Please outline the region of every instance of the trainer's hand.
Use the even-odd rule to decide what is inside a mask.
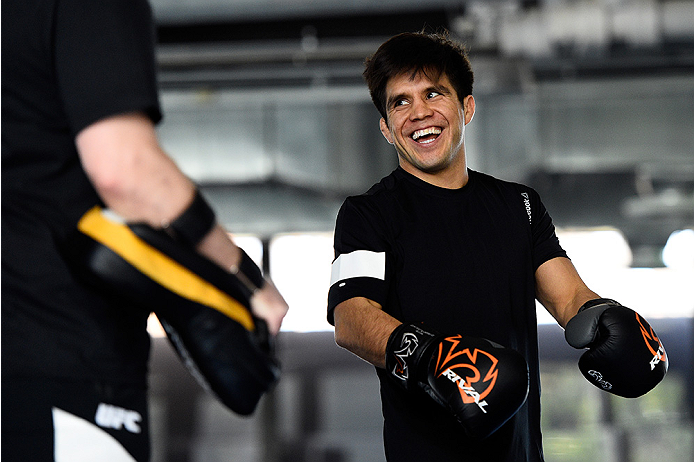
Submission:
[[[247,294],[250,300],[251,310],[255,316],[265,321],[268,333],[273,337],[278,334],[283,320],[288,310],[288,305],[273,283],[264,277],[261,270],[245,251],[234,245],[233,247],[237,253],[234,257],[235,264],[228,267],[230,272],[240,280],[247,289]]]
[[[668,362],[665,350],[657,335],[648,323],[634,311],[611,299],[597,299],[588,302],[581,307],[578,313],[566,325],[565,336],[568,343],[576,349],[589,348],[579,359],[579,368],[585,377],[597,387],[619,396],[630,398],[638,397],[650,391],[661,381],[667,372]]]
[[[270,334],[277,335],[280,329],[283,320],[288,310],[288,306],[285,300],[271,281],[267,280],[262,288],[254,293],[251,299],[252,312],[267,323]]]
[[[484,438],[492,434],[514,415],[527,399],[529,385],[528,367],[524,358],[517,352],[482,338],[456,336],[445,336],[417,325],[403,324],[396,328],[389,338],[386,351],[386,367],[391,376],[407,390],[422,389],[441,405],[449,410],[460,423],[468,437]]]

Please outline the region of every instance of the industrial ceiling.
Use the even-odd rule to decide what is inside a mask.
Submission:
[[[345,196],[362,192],[397,165],[395,153],[378,132],[378,117],[361,77],[363,60],[390,36],[402,31],[446,29],[468,46],[475,72],[477,113],[467,132],[467,149],[470,167],[510,180],[528,183],[539,191],[559,227],[615,226],[623,231],[634,251],[636,265],[659,266],[658,251],[673,230],[694,227],[694,2],[677,0],[476,1],[388,0],[153,0],[159,42],[158,57],[165,119],[159,130],[163,144],[184,170],[201,183],[231,230],[269,237],[277,233],[299,231],[331,231],[338,208]]]

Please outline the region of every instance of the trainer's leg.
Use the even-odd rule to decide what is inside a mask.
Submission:
[[[2,378],[2,433],[1,458],[3,462],[53,462],[53,429],[49,394],[51,390],[48,384],[34,380],[6,378]]]
[[[101,461],[106,462],[148,462],[150,458],[149,428],[146,389],[132,386],[86,383],[77,387],[82,388],[79,393],[62,394],[60,398],[55,400],[51,411],[54,428],[54,440],[55,462]]]
[[[2,462],[81,462],[149,462],[150,455],[149,429],[146,390],[140,387],[106,385],[84,382],[57,381],[45,379],[2,379]]]

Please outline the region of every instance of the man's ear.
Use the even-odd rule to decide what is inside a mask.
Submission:
[[[463,103],[465,123],[466,125],[471,122],[474,116],[475,112],[475,101],[473,95],[469,95],[464,99]]]
[[[394,144],[394,140],[392,135],[384,118],[381,118],[379,124],[381,132],[386,139],[391,145]]]

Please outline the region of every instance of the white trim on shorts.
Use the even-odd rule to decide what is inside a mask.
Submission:
[[[111,435],[94,424],[61,409],[53,407],[52,412],[54,431],[54,456],[55,462],[137,462],[130,453]]]

